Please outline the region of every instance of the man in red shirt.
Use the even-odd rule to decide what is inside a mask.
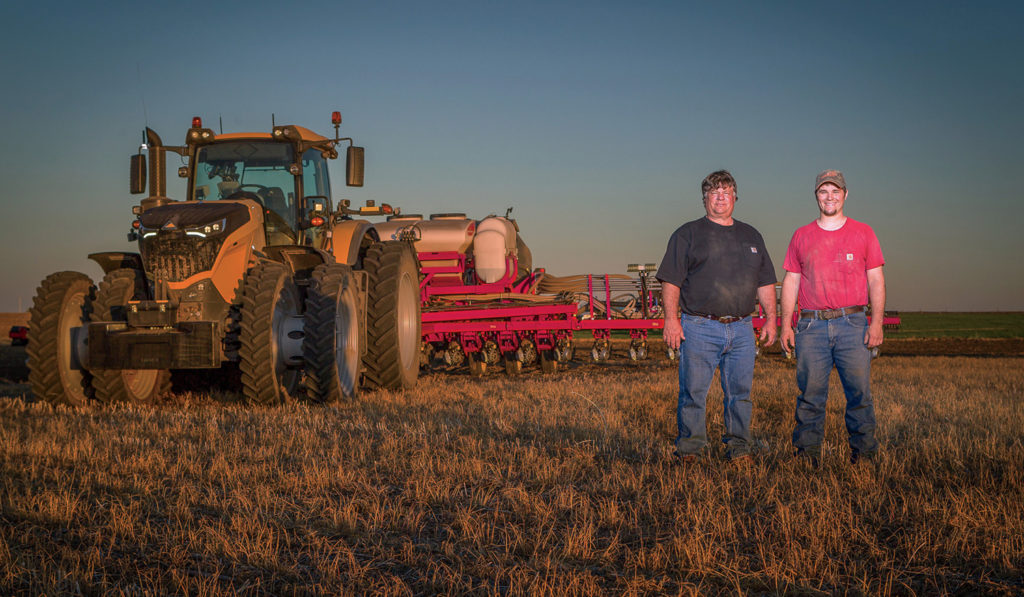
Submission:
[[[847,217],[843,210],[848,193],[844,177],[838,170],[826,170],[818,175],[814,188],[820,214],[815,221],[796,230],[785,255],[781,303],[782,328],[780,338],[783,349],[788,352],[796,349],[798,394],[793,442],[799,456],[806,457],[816,466],[821,455],[829,378],[832,368],[837,369],[846,397],[845,423],[848,431],[852,462],[873,457],[879,448],[875,438],[876,422],[870,387],[871,349],[882,344],[885,289],[883,270],[884,260],[877,238],[870,226]],[[802,309],[794,331],[793,316],[797,301]],[[868,304],[875,315],[869,325],[865,310]]]

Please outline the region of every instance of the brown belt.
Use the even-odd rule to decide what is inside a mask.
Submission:
[[[849,307],[825,310],[801,310],[800,314],[800,318],[812,318],[822,320],[829,320],[851,314],[865,311],[865,306],[860,305]]]
[[[743,319],[743,317],[733,316],[717,316],[698,313],[693,313],[689,315],[708,319],[722,323],[731,323],[739,321]]]

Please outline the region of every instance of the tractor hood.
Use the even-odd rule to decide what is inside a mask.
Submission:
[[[209,225],[222,224],[222,228],[216,232],[224,233],[236,229],[250,219],[249,210],[244,204],[229,202],[205,202],[201,203],[174,203],[150,209],[141,214],[140,223],[143,230],[175,230],[188,231]]]
[[[214,266],[226,239],[234,232],[245,226],[250,220],[249,207],[242,203],[223,201],[212,201],[201,203],[174,203],[149,209],[140,215],[140,250],[145,270],[163,280],[173,283],[182,282],[199,273],[211,271]]]

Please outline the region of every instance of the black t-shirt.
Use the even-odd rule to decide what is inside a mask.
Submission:
[[[776,283],[775,270],[759,232],[751,226],[734,219],[732,226],[721,226],[705,217],[685,224],[673,233],[656,276],[659,280],[681,287],[680,300],[682,313],[719,316],[747,316],[755,309],[757,288]]]

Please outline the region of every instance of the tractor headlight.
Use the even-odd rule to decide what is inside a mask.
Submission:
[[[222,219],[214,222],[202,225],[184,228],[186,236],[195,236],[204,238],[218,235],[224,232],[226,227],[226,219]]]

